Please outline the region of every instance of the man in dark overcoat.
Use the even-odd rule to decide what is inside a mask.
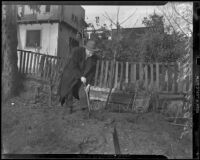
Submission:
[[[99,50],[96,48],[96,44],[95,41],[89,40],[85,46],[81,47],[77,47],[73,49],[71,56],[68,62],[64,68],[63,72],[61,76],[58,93],[60,97],[60,102],[63,107],[64,102],[67,106],[71,107],[70,108],[70,113],[72,113],[73,103],[73,97],[79,100],[79,92],[80,88],[83,83],[87,86],[86,89],[88,92],[91,83],[95,75],[97,59],[97,55],[94,54]]]

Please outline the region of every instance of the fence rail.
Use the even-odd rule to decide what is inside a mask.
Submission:
[[[114,89],[118,90],[122,90],[126,88],[130,88],[130,86],[138,81],[142,82],[143,89],[151,89],[152,85],[158,92],[169,93],[174,93],[187,92],[189,86],[189,82],[187,79],[181,82],[177,82],[179,71],[181,71],[177,63],[157,63],[127,62],[117,61],[114,67],[115,68],[114,81]],[[29,51],[22,50],[18,50],[18,68],[20,73],[47,81],[52,80],[54,83],[58,81],[59,75],[64,63],[59,57],[47,55],[42,54]],[[113,61],[107,60],[97,60],[96,71],[94,79],[94,87],[105,89],[109,89],[112,84],[112,71]]]

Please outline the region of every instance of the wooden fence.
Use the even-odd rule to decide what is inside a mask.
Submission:
[[[115,67],[114,82],[114,89],[117,90],[123,90],[124,87],[130,87],[131,85],[136,83],[136,81],[139,81],[143,84],[141,84],[145,90],[154,88],[156,91],[164,93],[174,93],[187,92],[188,88],[189,88],[189,84],[187,80],[183,83],[177,82],[178,76],[180,70],[178,64],[176,63],[150,63],[128,62],[123,62],[117,61],[114,67]],[[103,60],[98,60],[96,68],[95,82],[94,85],[96,87],[103,88],[108,90],[110,87],[112,83],[111,76],[111,68],[113,61]]]
[[[187,80],[182,83],[177,83],[177,80],[180,69],[177,63],[150,63],[128,62],[123,62],[117,61],[115,65],[114,84],[114,90],[123,90],[125,86],[129,87],[137,81],[141,81],[144,89],[151,89],[152,85],[158,92],[169,93],[174,93],[187,92],[188,88],[189,88],[189,84]],[[18,50],[18,66],[20,73],[25,74],[28,76],[40,79],[41,80],[47,81],[51,80],[53,84],[57,82],[63,66],[64,65],[62,60],[55,56],[46,55],[29,51]],[[99,88],[102,90],[108,90],[112,84],[111,73],[111,67],[114,61],[104,60],[98,60],[96,67],[96,73],[94,79],[94,88]]]
[[[20,73],[24,74],[29,77],[38,79],[43,81],[46,82],[52,81],[52,83],[54,83],[58,81],[59,75],[61,71],[61,65],[62,67],[61,59],[55,56],[46,55],[29,51],[22,50],[18,50],[18,68]]]

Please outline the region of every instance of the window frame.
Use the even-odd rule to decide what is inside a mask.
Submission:
[[[51,5],[46,5],[45,8],[45,13],[50,13],[51,7]],[[49,10],[48,12],[47,10],[47,6]]]
[[[41,48],[41,42],[42,38],[41,40],[42,34],[42,30],[40,29],[28,29],[26,30],[26,34],[25,47],[28,48]],[[40,33],[39,41],[39,45],[37,47],[33,46],[28,46],[27,43],[28,38],[27,35],[28,37],[28,32],[30,32],[31,31],[39,31]]]

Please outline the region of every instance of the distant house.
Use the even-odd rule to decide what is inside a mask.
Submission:
[[[81,45],[83,40],[79,35],[79,39],[77,34],[82,34],[85,27],[86,27],[85,18],[85,10],[79,5],[41,5],[40,12],[35,12],[30,9],[28,5],[23,6],[19,7],[18,14],[18,49],[27,50],[46,54],[63,57],[67,58],[69,56],[70,52],[73,47]]]

